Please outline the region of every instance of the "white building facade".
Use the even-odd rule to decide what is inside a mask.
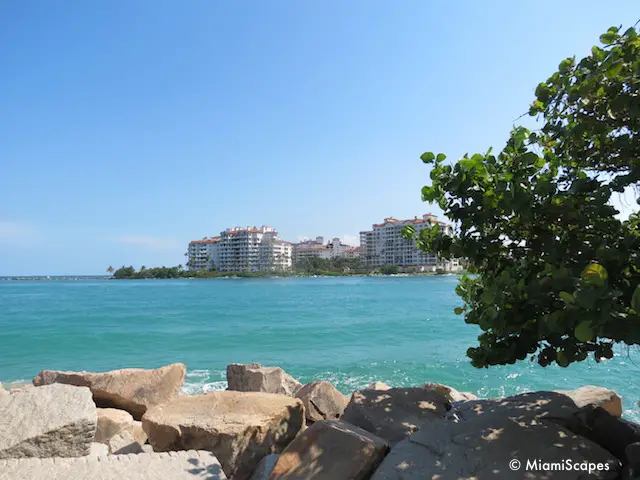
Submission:
[[[266,226],[256,227],[243,227],[228,228],[217,237],[190,242],[188,253],[190,270],[197,270],[214,268],[219,271],[282,271],[289,270],[292,265],[292,244],[281,239],[273,228]]]
[[[220,237],[206,237],[201,240],[194,240],[189,243],[187,254],[188,260],[187,265],[190,270],[209,270],[216,269],[219,261],[217,244],[220,240]]]
[[[357,258],[359,255],[359,248],[343,244],[339,238],[334,238],[325,245],[323,237],[316,237],[316,240],[306,240],[293,245],[293,260],[294,264],[304,258],[315,257],[329,259],[341,257],[348,258]]]
[[[439,270],[451,272],[460,271],[461,269],[459,260],[455,259],[448,261],[439,258],[435,255],[418,250],[415,240],[407,240],[402,237],[402,228],[410,225],[414,227],[417,233],[437,223],[447,236],[453,234],[452,226],[444,222],[438,220],[436,216],[431,214],[426,214],[421,217],[407,220],[399,220],[392,217],[385,218],[383,223],[373,225],[372,230],[360,232],[360,257],[363,264],[368,267],[395,266],[411,271],[435,271]]]

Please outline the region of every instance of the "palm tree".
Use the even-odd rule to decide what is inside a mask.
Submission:
[[[111,275],[113,275],[114,271],[115,271],[113,267],[111,266],[109,266],[107,270],[107,274],[108,273]]]

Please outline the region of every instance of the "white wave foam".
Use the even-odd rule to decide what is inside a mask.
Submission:
[[[191,370],[186,372],[186,380],[182,388],[182,392],[187,395],[197,395],[212,391],[221,391],[227,389],[226,375],[226,371],[212,371],[205,369],[198,369],[196,370]]]
[[[186,395],[192,396],[201,394],[206,393],[212,391],[221,391],[226,390],[227,386],[227,381],[216,381],[218,382],[198,383],[185,383],[182,388],[182,392]]]

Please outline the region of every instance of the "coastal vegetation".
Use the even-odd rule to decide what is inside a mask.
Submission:
[[[124,266],[114,271],[112,277],[116,279],[159,279],[182,278],[211,278],[234,277],[252,278],[303,276],[339,276],[379,274],[384,275],[398,274],[400,269],[396,266],[385,266],[373,269],[362,265],[359,259],[334,258],[330,259],[315,257],[302,258],[291,271],[253,271],[249,270],[231,271],[218,271],[214,268],[198,270],[185,270],[182,265],[171,267],[155,267],[149,268],[142,266],[138,271],[132,266]]]
[[[591,356],[597,361],[612,357],[614,344],[640,345],[640,216],[636,212],[623,221],[610,201],[624,192],[638,194],[640,183],[640,39],[635,27],[624,31],[612,26],[584,59],[567,58],[559,64],[558,71],[537,86],[528,115],[537,119],[539,129],[514,128],[502,152],[467,155],[453,165],[445,163],[446,155],[427,152],[420,157],[431,168],[431,185],[422,189],[423,201],[436,202],[456,225],[456,236],[448,237],[435,225],[417,235],[410,226],[404,231],[406,238],[415,238],[423,251],[434,251],[444,258],[467,257],[476,276],[464,276],[456,290],[465,304],[455,312],[464,315],[466,323],[480,326],[479,345],[466,351],[475,367],[512,363],[528,357],[543,366],[555,363],[563,367]]]

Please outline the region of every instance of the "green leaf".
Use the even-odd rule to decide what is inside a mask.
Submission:
[[[612,65],[612,66],[608,68],[606,72],[606,76],[611,79],[619,75],[622,70],[623,66],[623,62],[617,62]]]
[[[640,285],[639,285],[635,288],[631,301],[631,306],[636,312],[640,312]]]
[[[563,351],[559,351],[557,354],[556,359],[557,364],[562,367],[567,367],[570,363],[566,355]]]
[[[454,309],[454,313],[457,315],[461,315],[464,311],[465,310],[461,307],[457,307]]]
[[[589,342],[593,340],[594,336],[594,331],[592,327],[590,322],[585,320],[579,323],[574,330],[574,334],[575,338],[582,342]]]
[[[540,83],[537,87],[535,91],[536,96],[541,102],[545,102],[549,98],[550,94],[550,90],[547,84],[543,83]]]
[[[568,58],[564,60],[559,64],[559,71],[562,73],[566,73],[573,65],[573,60],[572,58]]]
[[[446,155],[442,153],[439,153],[436,158],[436,163],[441,163],[446,159]]]
[[[600,36],[600,41],[605,45],[609,45],[615,42],[619,37],[620,36],[615,33],[611,32],[609,32]]]
[[[582,280],[588,285],[600,286],[605,286],[607,282],[608,277],[608,273],[604,267],[596,263],[594,263],[587,266],[583,271],[581,275]]]
[[[432,153],[434,152],[426,152],[422,154],[420,158],[425,163],[432,163],[435,158],[435,155]]]
[[[559,294],[560,298],[562,299],[564,303],[568,305],[572,305],[575,303],[575,299],[573,295],[567,292],[563,291],[562,290]]]

